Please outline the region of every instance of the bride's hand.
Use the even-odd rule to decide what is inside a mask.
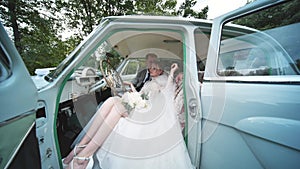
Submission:
[[[181,72],[176,76],[175,81],[178,85],[183,79],[183,73]]]
[[[131,88],[131,92],[137,92],[137,91],[132,83],[127,81],[123,81],[124,86],[125,85],[127,85]]]
[[[178,68],[178,64],[177,63],[173,63],[171,66],[170,74],[171,72],[172,76],[174,73]]]
[[[127,81],[123,81],[124,86],[125,85],[127,85],[131,86],[132,84],[132,83]]]

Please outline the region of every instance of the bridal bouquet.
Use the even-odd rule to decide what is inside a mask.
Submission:
[[[145,101],[149,99],[148,98],[147,94],[141,94],[137,92],[126,92],[122,97],[122,103],[124,106],[128,111],[128,113],[135,109],[139,109],[146,108],[147,106],[147,102]]]

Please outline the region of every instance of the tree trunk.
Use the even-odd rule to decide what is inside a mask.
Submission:
[[[11,24],[13,25],[11,25],[13,30],[14,42],[16,47],[20,54],[21,50],[21,46],[20,43],[21,39],[21,35],[19,29],[19,27],[17,21],[16,12],[17,14],[16,7],[16,0],[10,0],[12,1],[8,1],[9,17],[10,15]]]

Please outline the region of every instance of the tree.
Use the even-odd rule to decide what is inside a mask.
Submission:
[[[246,26],[260,30],[264,30],[269,29],[280,26],[283,26],[288,24],[295,23],[299,22],[300,10],[300,1],[298,0],[294,0],[289,3],[286,3],[283,7],[281,6],[277,6],[273,8],[270,8],[266,10],[259,12],[254,13],[236,20],[233,23]],[[248,2],[249,3],[252,1]]]
[[[81,1],[75,0],[67,0],[69,1],[61,0],[56,0],[55,2],[58,12],[62,13],[64,17],[65,24],[67,25],[69,29],[77,30],[77,36],[81,38],[81,39],[92,31],[96,25],[98,25],[103,17],[110,16],[116,16],[120,15],[131,14],[134,9],[132,0],[79,0]]]
[[[55,66],[65,57],[67,52],[70,50],[67,44],[62,42],[57,35],[57,31],[56,27],[59,27],[58,23],[55,17],[47,12],[50,7],[51,9],[51,1],[37,0],[11,0],[7,1],[1,1],[0,5],[1,13],[1,18],[3,21],[4,26],[9,28],[12,30],[13,34],[12,38],[18,51],[22,57],[30,73],[32,74],[36,68],[51,67]]]
[[[192,9],[195,5],[197,1],[195,0],[187,0],[181,4],[177,13],[179,15],[180,15],[184,17],[192,17],[200,19],[207,19],[207,14],[209,9],[208,6],[204,7],[200,12],[196,12],[196,11]]]
[[[176,9],[177,0],[2,0],[0,3],[0,17],[5,27],[10,29],[11,35],[17,49],[21,55],[31,75],[36,68],[50,67],[54,67],[64,59],[67,54],[77,46],[79,42],[99,24],[103,17],[112,16],[136,14],[153,15],[180,15],[184,17],[207,18],[208,7],[206,7],[200,12],[195,12],[192,8],[196,2],[195,0],[186,0],[177,12]],[[71,30],[76,33],[64,41],[60,35],[67,30]]]
[[[137,14],[156,15],[174,15],[176,11],[175,10],[175,9],[177,2],[176,0],[165,0],[167,1],[161,0],[153,0],[149,1],[145,0],[146,1],[136,1],[135,6],[135,13]]]
[[[177,1],[175,0],[140,0],[136,1],[130,0],[80,0],[82,1],[74,0],[56,0],[55,3],[59,12],[63,14],[65,23],[70,29],[77,30],[76,36],[82,38],[91,32],[100,22],[104,17],[111,16],[115,16],[137,14],[165,15],[175,15],[175,8]]]

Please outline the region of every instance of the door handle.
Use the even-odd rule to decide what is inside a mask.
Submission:
[[[190,99],[189,104],[189,112],[190,116],[194,119],[196,119],[197,115],[197,109],[198,105],[197,104],[197,100],[195,98],[191,98],[193,99]]]

